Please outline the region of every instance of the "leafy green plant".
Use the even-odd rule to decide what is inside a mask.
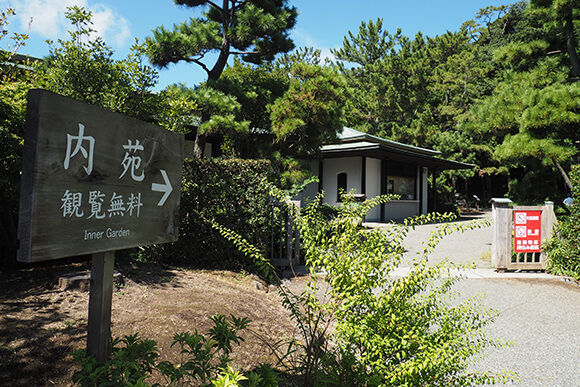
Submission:
[[[10,37],[12,44],[7,44],[5,49],[0,49],[0,64],[11,60],[22,45],[26,45],[26,41],[29,37],[27,33],[26,34],[15,32]],[[0,42],[4,38],[9,35],[9,31],[6,29],[10,18],[16,14],[14,9],[10,7],[0,10]],[[2,77],[6,66],[0,66],[0,75]],[[29,28],[32,21],[30,19]]]
[[[73,6],[67,8],[65,15],[73,26],[69,32],[70,39],[50,43],[50,56],[36,71],[39,86],[66,96],[146,121],[152,121],[165,118],[166,107],[160,95],[153,93],[152,88],[156,85],[158,77],[156,71],[144,63],[144,46],[136,42],[131,48],[130,54],[123,60],[113,60],[113,50],[99,37],[93,39],[92,13],[81,7]]]
[[[232,369],[230,356],[234,344],[239,345],[244,341],[239,332],[247,328],[251,320],[232,316],[228,319],[223,315],[212,316],[213,325],[205,335],[195,332],[176,333],[172,345],[179,345],[180,358],[177,362],[167,361],[158,362],[157,342],[139,337],[139,333],[112,340],[110,359],[102,364],[84,350],[75,351],[73,357],[82,367],[73,374],[73,381],[81,386],[149,386],[147,381],[154,373],[158,373],[166,379],[168,385],[185,385],[196,384],[220,386],[259,386],[268,387],[277,386],[277,375],[269,364],[261,364],[246,376],[238,370]]]
[[[580,165],[574,165],[570,173],[570,177],[573,187],[571,194],[573,201],[568,219],[562,219],[558,225],[555,235],[546,247],[548,255],[548,269],[552,274],[570,276],[576,279],[580,279],[580,244],[579,240],[580,236]]]
[[[122,337],[113,339],[111,345],[111,354],[109,360],[103,364],[98,363],[95,357],[88,354],[86,349],[78,350],[73,353],[73,359],[80,364],[82,368],[73,374],[73,382],[81,386],[146,386],[145,379],[150,376],[155,367],[158,356],[156,342],[152,340],[147,340],[142,338],[137,334]]]
[[[427,258],[440,239],[451,232],[460,231],[484,225],[472,223],[462,224],[444,223],[425,244],[422,256],[416,260],[408,275],[397,277],[391,275],[402,259],[402,241],[410,229],[419,224],[452,219],[449,215],[433,215],[421,216],[385,230],[368,230],[362,227],[362,217],[372,206],[389,200],[389,197],[379,197],[358,205],[347,198],[332,221],[326,221],[321,212],[322,196],[319,196],[299,218],[303,246],[306,251],[306,264],[322,274],[312,274],[303,292],[296,295],[283,288],[284,302],[297,322],[301,332],[303,351],[295,369],[302,374],[304,386],[329,385],[404,385],[408,386],[429,385],[474,385],[509,380],[510,374],[467,373],[470,359],[488,347],[503,345],[486,337],[483,328],[493,321],[495,312],[484,307],[475,299],[457,303],[452,288],[459,278],[450,275],[451,263],[427,264]]]
[[[271,212],[269,190],[262,182],[267,178],[270,164],[266,161],[227,159],[198,159],[184,162],[181,195],[180,214],[181,218],[179,240],[175,243],[149,247],[133,251],[142,260],[155,260],[166,263],[192,265],[198,268],[213,269],[243,270],[254,273],[261,272],[260,262],[231,248],[231,242],[223,238],[215,224],[239,235],[256,249],[262,257],[266,256],[270,243]]]
[[[490,347],[502,347],[505,343],[487,338],[484,328],[493,322],[497,312],[483,306],[480,299],[472,298],[459,302],[452,286],[461,278],[451,274],[451,269],[463,267],[445,262],[429,265],[428,256],[445,235],[478,227],[489,226],[489,221],[460,223],[446,223],[455,217],[451,214],[432,214],[419,216],[383,230],[362,228],[362,218],[372,206],[392,200],[390,196],[381,196],[359,204],[346,195],[335,217],[329,220],[323,210],[323,197],[321,193],[295,221],[300,225],[302,246],[306,253],[306,264],[312,271],[302,292],[296,295],[282,285],[280,289],[284,304],[298,324],[300,335],[296,341],[301,349],[296,356],[284,356],[283,366],[299,374],[304,386],[333,385],[367,386],[390,385],[421,386],[477,385],[505,382],[515,379],[513,374],[504,372],[495,374],[467,372],[471,359]],[[401,262],[403,251],[402,242],[410,229],[418,225],[435,221],[443,223],[424,244],[422,253],[414,262],[409,273],[400,278],[392,274]],[[237,243],[247,255],[254,256],[256,252],[242,243]],[[283,192],[272,189],[273,196],[283,197]]]
[[[237,318],[231,315],[231,323],[222,315],[216,315],[211,318],[215,325],[209,331],[209,339],[197,332],[192,333],[188,332],[175,334],[172,346],[177,344],[180,348],[181,360],[175,364],[168,361],[160,362],[157,368],[172,384],[184,380],[196,380],[205,384],[221,370],[228,369],[231,360],[229,356],[232,351],[232,344],[239,344],[244,340],[238,335],[239,331],[245,329],[250,321],[246,318]]]

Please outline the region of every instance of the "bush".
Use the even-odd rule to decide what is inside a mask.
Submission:
[[[555,235],[546,247],[548,258],[548,269],[552,274],[570,276],[580,280],[580,178],[580,165],[573,165],[570,175],[573,187],[571,195],[573,200],[568,219],[561,219],[556,231]]]
[[[320,195],[299,218],[303,247],[306,251],[306,265],[320,269],[325,275],[312,275],[303,292],[297,295],[284,291],[285,302],[299,326],[303,351],[294,367],[304,378],[303,386],[334,385],[365,386],[391,385],[396,386],[440,386],[488,384],[510,380],[510,375],[467,372],[471,359],[489,347],[501,347],[503,343],[487,338],[484,330],[494,319],[496,312],[484,307],[478,299],[469,299],[460,303],[454,300],[455,294],[451,288],[459,279],[450,274],[451,265],[447,263],[427,265],[427,256],[443,236],[453,231],[461,231],[490,224],[484,223],[443,224],[431,237],[424,249],[423,258],[416,261],[408,275],[401,278],[389,275],[400,264],[402,257],[402,242],[409,229],[416,225],[439,220],[450,220],[451,216],[423,216],[407,221],[404,225],[382,230],[367,230],[359,226],[362,216],[372,206],[388,200],[388,197],[375,198],[358,205],[347,201],[339,209],[338,217],[329,222],[321,212],[322,197]]]
[[[175,334],[173,345],[178,345],[180,349],[180,359],[176,361],[158,361],[157,343],[153,340],[143,339],[138,334],[112,339],[110,358],[104,363],[98,363],[94,356],[88,354],[86,350],[78,350],[73,353],[74,360],[82,366],[73,374],[73,381],[79,386],[136,386],[145,387],[150,385],[147,379],[156,374],[162,375],[168,385],[204,385],[225,386],[274,387],[278,385],[278,375],[269,364],[260,364],[246,376],[232,368],[230,355],[233,351],[232,344],[240,345],[243,340],[238,333],[246,328],[251,321],[246,318],[238,318],[231,316],[229,320],[222,314],[211,317],[214,325],[205,336],[197,332],[186,332]]]
[[[235,232],[259,250],[264,256],[268,255],[272,211],[268,187],[264,183],[268,175],[269,165],[268,161],[224,159],[203,159],[184,162],[180,211],[181,222],[179,240],[174,243],[146,248],[139,253],[140,259],[157,260],[165,263],[190,265],[199,268],[256,271],[256,263],[232,246],[231,242],[223,238],[214,225],[218,224],[222,227]]]

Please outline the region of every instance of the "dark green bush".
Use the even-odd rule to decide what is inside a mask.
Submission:
[[[551,273],[558,275],[565,275],[580,279],[580,178],[580,165],[573,165],[570,175],[573,187],[571,194],[573,201],[568,219],[561,219],[557,229],[556,235],[546,247],[548,255],[548,268]]]
[[[252,260],[239,251],[214,228],[208,220],[213,220],[220,225],[239,234],[266,255],[269,244],[272,213],[268,188],[264,183],[267,178],[270,167],[269,161],[255,160],[221,159],[204,159],[184,162],[180,211],[181,220],[179,240],[174,243],[150,247],[139,251],[139,259],[172,264],[189,265],[197,268],[239,270],[255,271],[255,264]]]

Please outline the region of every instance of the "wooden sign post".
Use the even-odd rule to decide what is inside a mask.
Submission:
[[[19,222],[19,261],[34,262],[88,254],[93,254],[89,319],[89,350],[101,360],[109,341],[113,267],[115,250],[174,241],[178,239],[180,193],[184,139],[180,134],[44,90],[29,90],[23,161]]]
[[[92,255],[92,262],[90,288],[88,320],[87,348],[89,353],[95,356],[98,362],[103,363],[108,359],[110,349],[109,343],[112,309],[113,277],[114,263],[115,253],[111,250],[110,252],[96,253]]]

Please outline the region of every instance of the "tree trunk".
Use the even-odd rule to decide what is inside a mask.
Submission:
[[[553,159],[552,158],[553,163],[557,166],[558,169],[565,181],[567,186],[571,190],[573,189],[571,181],[567,174],[563,168],[557,160]]]
[[[195,159],[202,159],[204,155],[205,146],[206,142],[206,136],[202,134],[197,133],[196,138],[194,143],[193,154]]]
[[[576,49],[577,44],[574,32],[574,28],[572,10],[571,10],[565,21],[565,25],[566,41],[568,53],[574,70],[578,77],[580,75],[580,61],[577,54]]]

